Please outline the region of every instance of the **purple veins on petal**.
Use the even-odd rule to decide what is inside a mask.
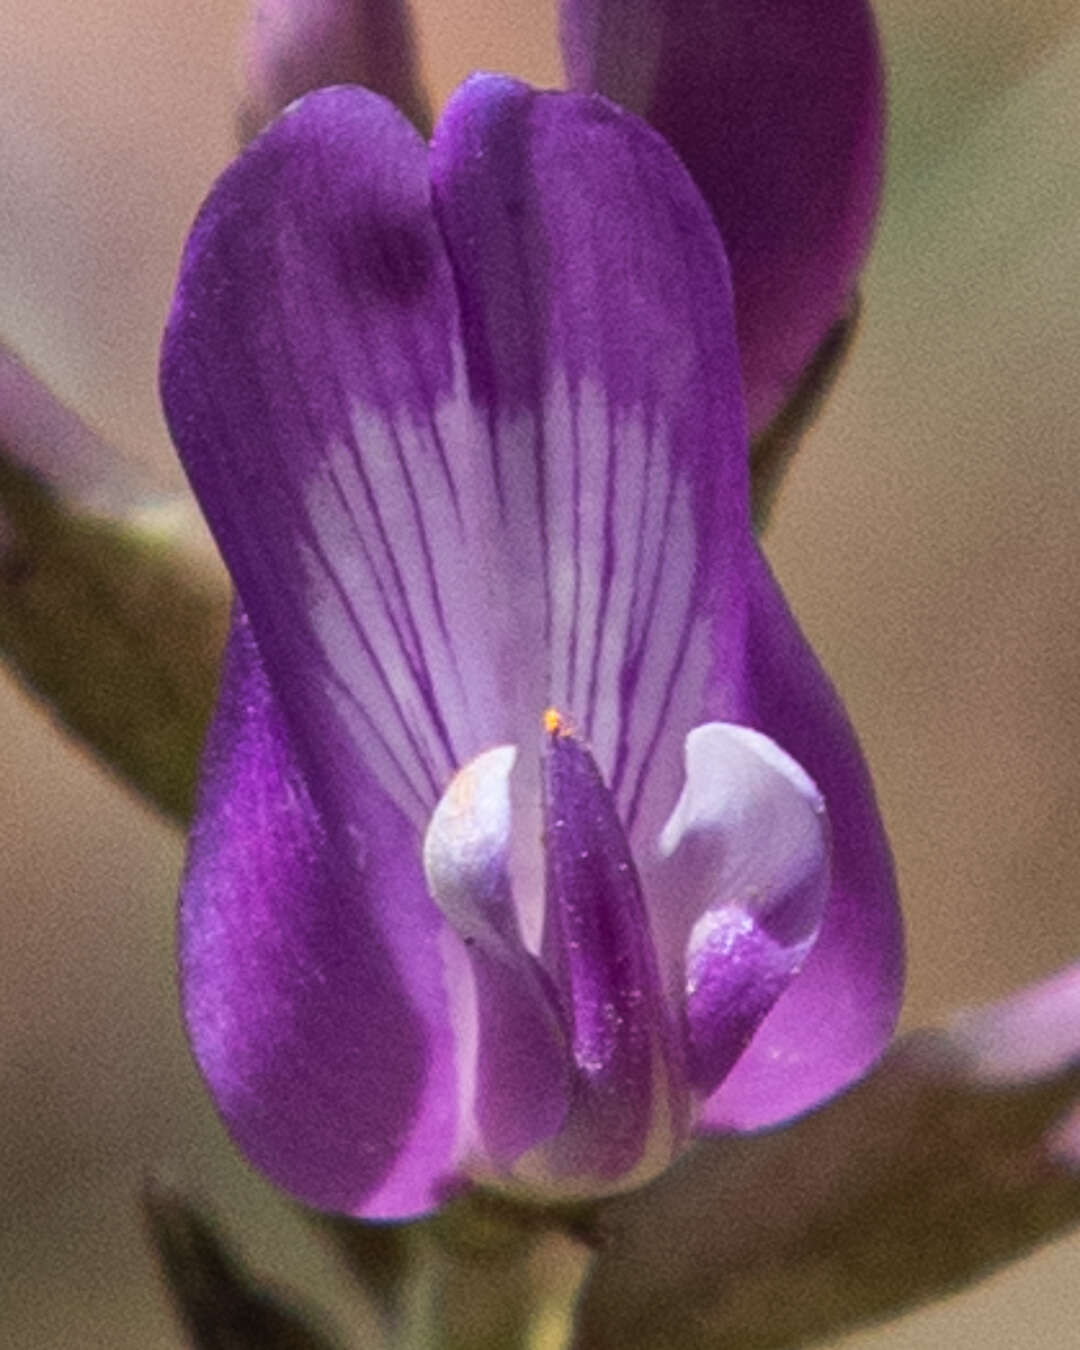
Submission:
[[[746,429],[726,260],[708,210],[668,146],[640,121],[601,99],[538,93],[506,78],[479,76],[467,81],[451,98],[434,136],[431,154],[433,202],[462,294],[463,329],[472,401],[490,412],[498,434],[494,450],[516,559],[533,559],[540,576],[534,626],[552,675],[539,697],[565,711],[586,737],[632,839],[658,831],[681,785],[681,736],[703,716],[702,691],[718,647],[739,647],[744,608],[740,575],[749,548]]]

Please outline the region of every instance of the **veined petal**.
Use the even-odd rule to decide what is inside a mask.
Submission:
[[[515,739],[509,709],[531,615],[514,620],[502,593],[515,573],[496,558],[486,433],[473,419],[465,396],[456,299],[450,269],[430,212],[426,150],[413,128],[385,101],[358,88],[323,90],[300,101],[250,146],[221,177],[199,216],[186,250],[163,349],[162,393],[174,440],[244,604],[318,808],[348,823],[356,814],[353,779],[373,774],[420,831],[458,765],[482,748]]]
[[[745,704],[739,719],[759,728],[778,743],[811,776],[826,801],[831,833],[832,886],[821,931],[804,968],[768,1014],[750,1045],[705,1108],[703,1124],[716,1128],[755,1129],[789,1118],[831,1096],[864,1074],[888,1044],[899,1010],[903,980],[903,936],[891,858],[866,767],[840,702],[799,630],[766,564],[759,556],[748,580],[750,601]]]
[[[455,776],[435,811],[424,840],[424,864],[430,892],[465,945],[473,973],[475,1004],[461,998],[456,1016],[471,1028],[459,1037],[475,1046],[463,1095],[473,1104],[480,1167],[489,1159],[504,1168],[529,1149],[553,1135],[563,1123],[568,1109],[571,1061],[569,1041],[548,977],[521,940],[511,887],[510,861],[512,820],[509,780],[517,753],[514,747],[502,746],[481,754]]]
[[[254,0],[243,46],[248,103],[243,113],[247,131],[252,134],[295,99],[320,87],[342,84],[359,84],[392,100],[420,128],[426,127],[430,116],[419,72],[409,0]]]
[[[686,742],[687,784],[659,842],[664,864],[656,876],[666,908],[688,910],[691,921],[680,1000],[684,1009],[689,1081],[706,1096],[723,1080],[775,1002],[802,968],[816,940],[829,893],[829,838],[824,802],[815,785],[796,762],[763,734],[741,727],[714,722],[694,729]]]
[[[790,0],[765,5],[755,0],[561,0],[561,38],[570,87],[607,94],[648,119],[678,151],[715,215],[732,266],[739,337],[751,427],[758,432],[793,391],[800,373],[847,304],[872,231],[880,187],[883,140],[883,76],[871,9],[866,0]]]
[[[468,81],[450,101],[433,139],[431,164],[435,206],[460,289],[471,396],[489,426],[499,513],[513,558],[539,558],[541,582],[530,610],[551,654],[539,690],[586,738],[632,838],[655,837],[680,791],[682,737],[702,718],[704,691],[717,651],[738,651],[745,616],[739,577],[748,548],[745,430],[727,270],[714,224],[682,166],[661,139],[642,123],[601,99],[535,92],[509,79],[484,75]]]
[[[218,710],[208,739],[201,795],[183,884],[179,932],[183,1009],[194,1054],[228,1128],[245,1154],[282,1187],[318,1207],[373,1217],[402,1217],[433,1208],[454,1170],[458,1125],[455,1055],[438,946],[442,920],[429,899],[409,826],[385,795],[356,782],[364,828],[342,831],[326,820],[312,801],[293,754],[291,738],[267,681],[245,619],[233,624]]]

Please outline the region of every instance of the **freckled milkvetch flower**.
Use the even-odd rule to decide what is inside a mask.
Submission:
[[[287,1190],[316,1206],[377,1218],[422,1213],[468,1178],[551,1199],[630,1187],[661,1170],[696,1131],[763,1128],[803,1112],[861,1075],[890,1037],[901,987],[901,943],[890,861],[864,766],[840,706],[785,606],[749,529],[746,422],[727,265],[714,221],[678,158],[644,122],[595,96],[537,93],[509,79],[481,75],[457,91],[427,148],[398,111],[361,88],[331,88],[299,101],[246,149],[213,189],[188,242],[163,351],[162,390],[174,441],[237,587],[238,604],[183,885],[179,951],[185,1017],[196,1058],[231,1134],[250,1159]]]

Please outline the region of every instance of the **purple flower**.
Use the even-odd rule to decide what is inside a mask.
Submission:
[[[890,861],[864,766],[838,701],[791,618],[753,539],[748,518],[747,433],[727,265],[713,219],[680,162],[653,130],[598,97],[536,93],[505,78],[475,77],[455,94],[428,150],[399,113],[365,90],[332,88],[302,100],[247,149],[213,189],[189,240],[163,351],[163,395],[174,438],[240,596],[183,889],[180,929],[183,1004],[194,1053],[235,1141],[276,1182],[313,1205],[379,1218],[422,1213],[469,1177],[555,1198],[623,1189],[662,1169],[695,1130],[761,1128],[801,1113],[861,1075],[890,1037],[901,987],[901,942]]]
[[[560,36],[571,88],[604,93],[646,118],[668,139],[689,169],[719,225],[733,276],[737,328],[752,431],[761,430],[792,392],[800,374],[834,322],[848,306],[873,229],[880,190],[883,146],[883,74],[872,12],[866,0],[790,0],[769,4],[748,0],[561,0]]]

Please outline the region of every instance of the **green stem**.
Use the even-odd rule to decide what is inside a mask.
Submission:
[[[773,421],[756,439],[751,448],[751,499],[753,520],[756,533],[761,536],[767,526],[784,478],[807,432],[819,414],[848,356],[858,327],[859,303],[857,298],[852,301],[850,311],[833,325],[801,377],[799,384]]]
[[[65,500],[59,492],[5,459],[0,445],[0,506],[13,537],[0,548],[0,656],[76,735],[168,816],[185,820],[191,809],[200,746],[213,701],[230,595],[218,572],[163,528],[156,531],[144,520],[98,517]]]
[[[568,1341],[574,1299],[586,1265],[587,1251],[534,1212],[521,1210],[489,1196],[472,1195],[413,1231],[413,1257],[401,1307],[396,1350],[562,1350]]]

